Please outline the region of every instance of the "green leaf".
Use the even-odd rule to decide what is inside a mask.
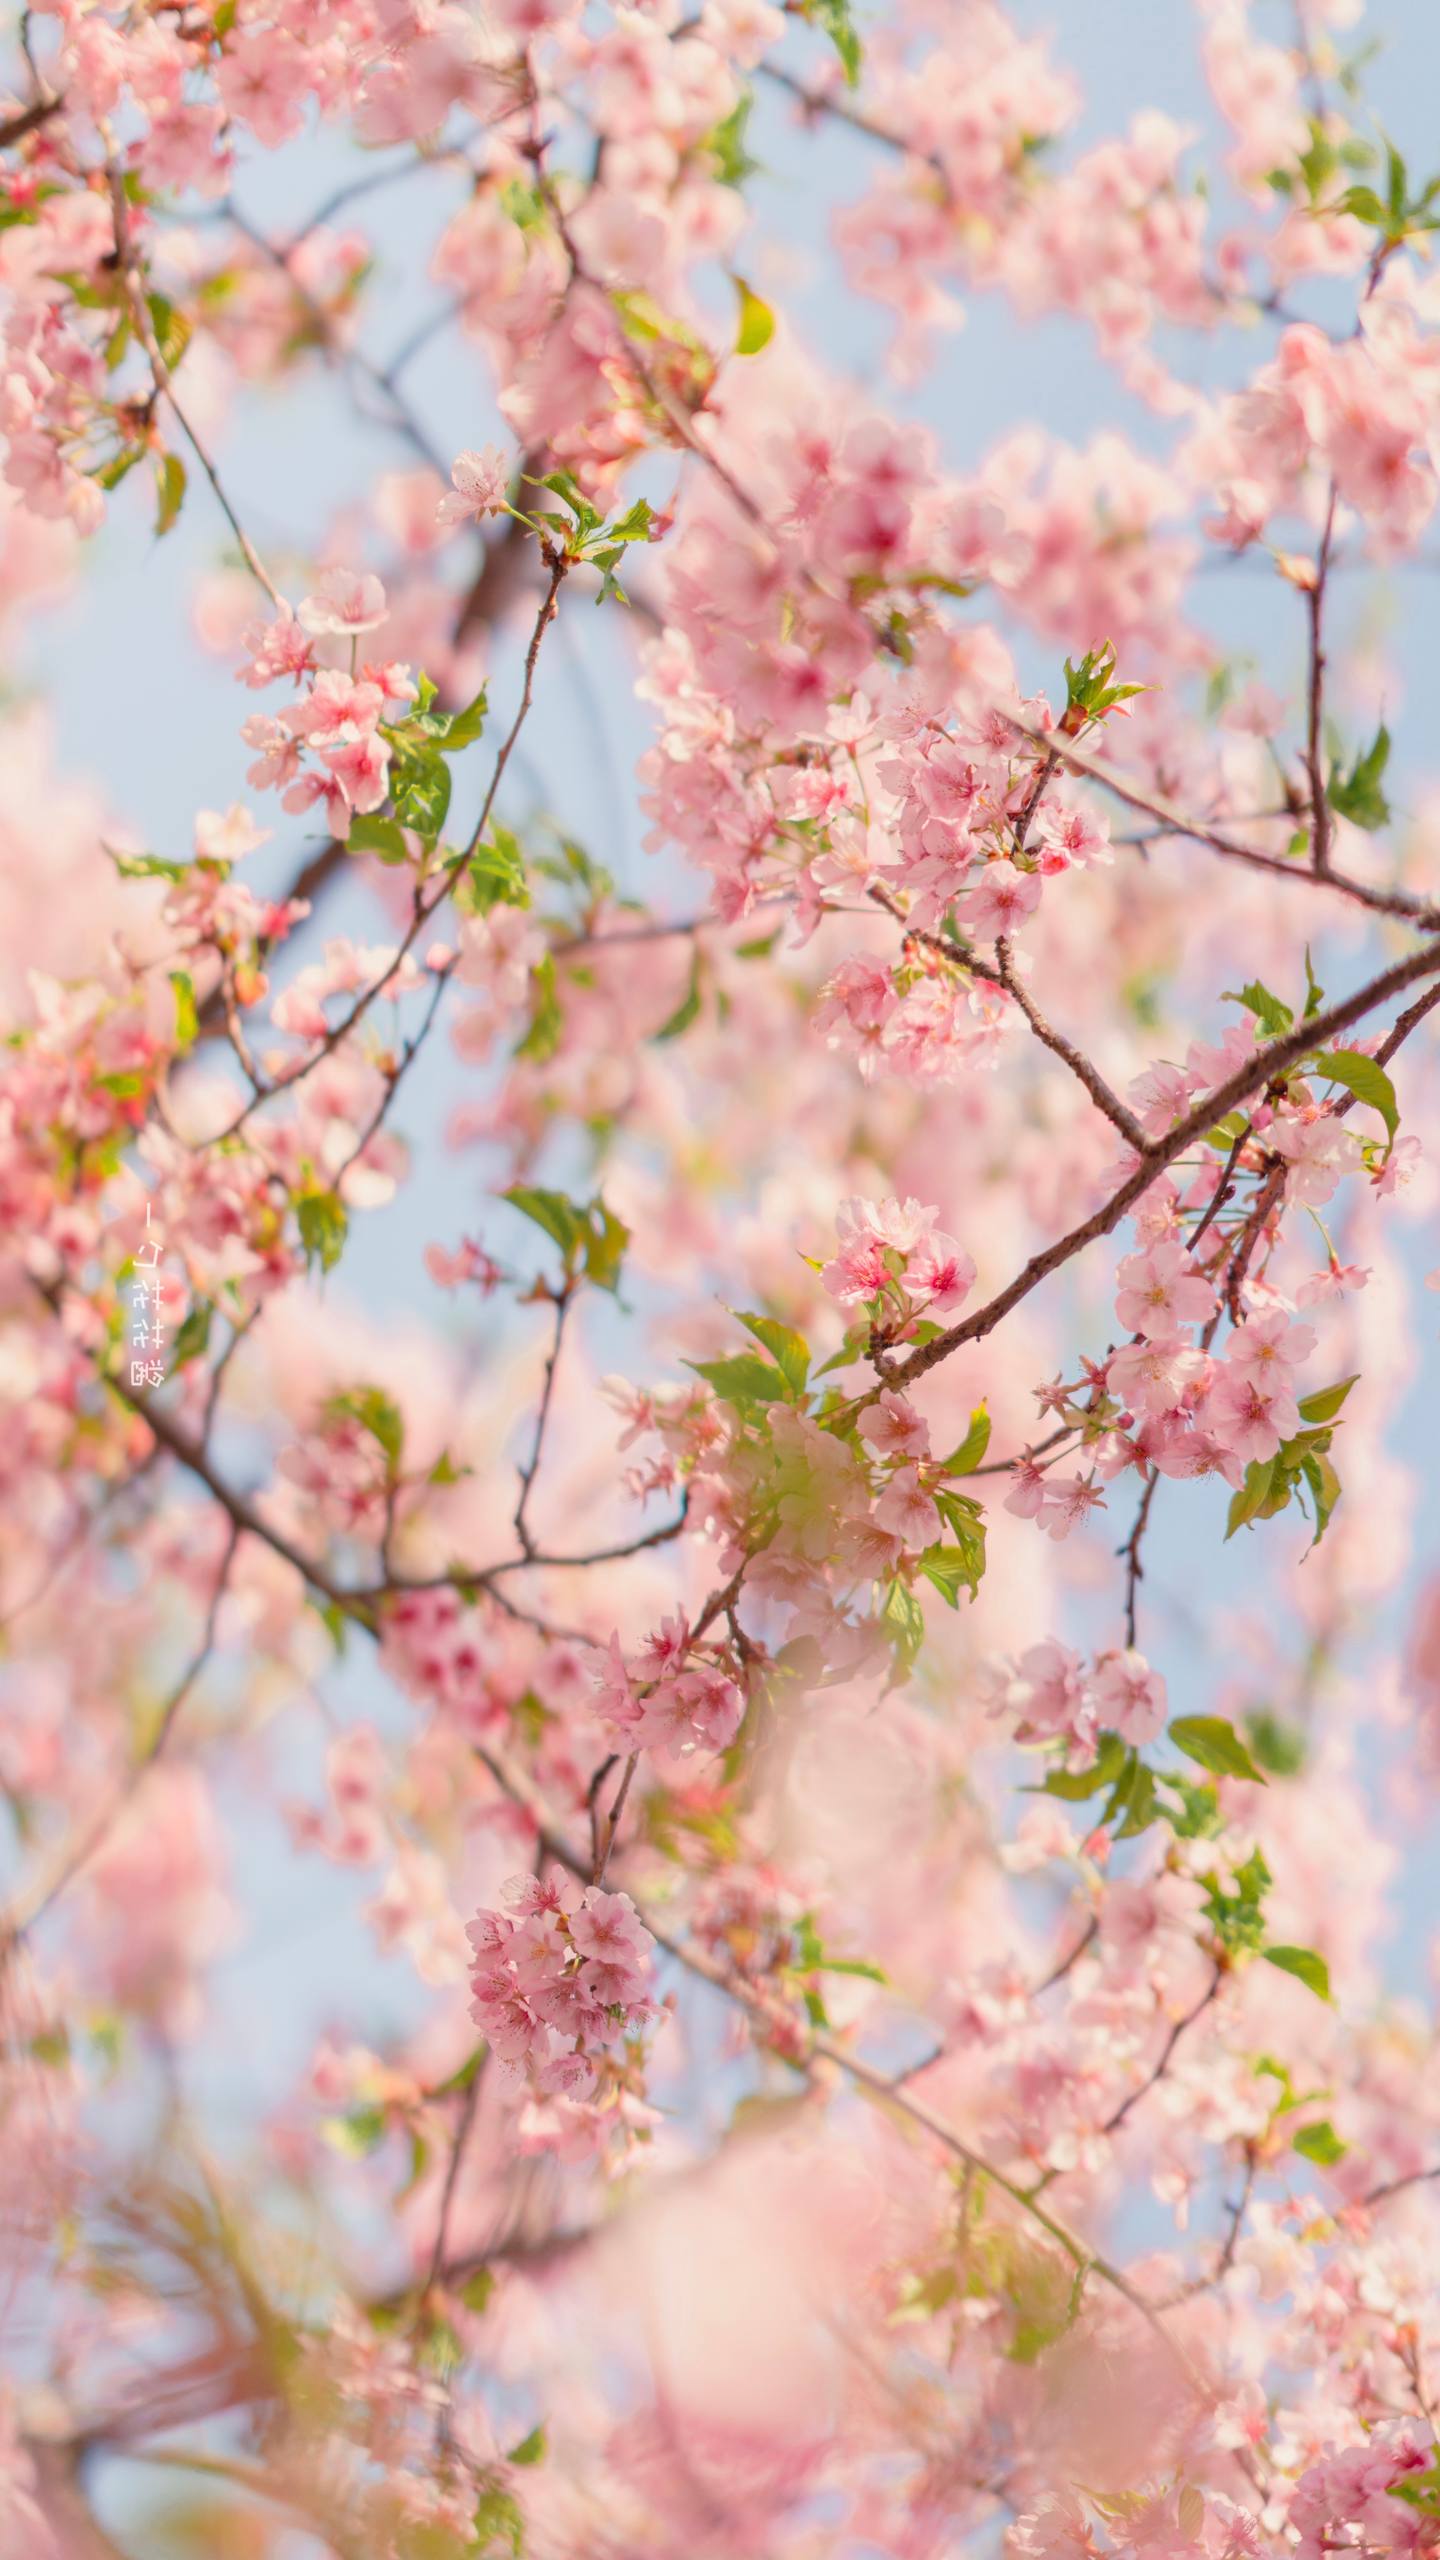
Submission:
[[[1176,1720],[1169,1726],[1169,1738],[1177,1748],[1215,1775],[1235,1777],[1265,1783],[1264,1774],[1255,1761],[1243,1739],[1228,1720],[1217,1716],[1188,1716]]]
[[[464,1480],[475,1473],[474,1468],[457,1466],[446,1449],[427,1472],[426,1481],[431,1486],[448,1487]]]
[[[556,1242],[564,1257],[567,1281],[581,1269],[593,1284],[614,1294],[631,1231],[598,1197],[583,1207],[559,1192],[528,1186],[514,1186],[501,1195]]]
[[[1268,1946],[1261,1951],[1265,1961],[1300,1981],[1323,2001],[1330,2003],[1333,1999],[1326,1960],[1317,1952],[1310,1949],[1284,1945]]]
[[[141,444],[135,444],[124,448],[90,475],[103,490],[113,491],[135,466],[143,459],[146,448]]]
[[[507,829],[495,826],[490,839],[479,845],[462,870],[457,886],[457,900],[463,912],[487,914],[498,904],[526,906],[531,902],[523,858],[517,838]],[[557,1031],[560,1017],[557,1004],[554,1011]],[[553,962],[551,984],[553,993]]]
[[[146,298],[152,330],[163,365],[168,372],[173,372],[180,362],[191,337],[190,323],[163,294],[152,292]]]
[[[481,738],[488,713],[488,700],[486,688],[483,684],[471,702],[449,717],[437,738],[437,743],[442,754],[449,755],[460,751]]]
[[[734,352],[742,357],[759,353],[771,342],[775,327],[775,317],[771,308],[741,276],[732,273],[731,281],[737,295],[738,315]]]
[[[1286,1724],[1268,1708],[1261,1708],[1247,1718],[1247,1736],[1256,1758],[1268,1773],[1279,1776],[1294,1776],[1304,1766],[1306,1751],[1304,1736],[1298,1728]]]
[[[783,1374],[787,1385],[797,1399],[804,1394],[808,1383],[810,1356],[808,1345],[797,1331],[776,1319],[745,1311],[733,1311],[749,1332],[770,1352]]]
[[[326,1399],[321,1411],[326,1421],[352,1419],[374,1438],[385,1456],[388,1472],[392,1477],[398,1472],[403,1452],[405,1428],[402,1414],[393,1401],[378,1388],[366,1386],[337,1393]]]
[[[558,1001],[555,962],[548,952],[530,973],[536,996],[534,1007],[526,1033],[516,1047],[515,1056],[544,1062],[556,1053],[563,1031],[563,1015]]]
[[[523,2467],[536,2465],[544,2459],[547,2447],[546,2433],[543,2424],[537,2424],[523,2440],[509,2452],[507,2459],[513,2465]]]
[[[753,96],[747,91],[741,97],[732,112],[705,137],[704,147],[716,161],[716,175],[720,182],[738,189],[747,177],[757,171],[761,164],[751,157],[746,147],[746,129],[754,104]]]
[[[1326,794],[1335,812],[1370,833],[1386,825],[1392,815],[1381,785],[1392,748],[1388,728],[1382,723],[1370,748],[1359,756],[1347,775],[1336,766],[1329,778]]]
[[[701,1005],[701,966],[698,948],[693,953],[687,994],[679,1006],[651,1036],[657,1042],[667,1042],[683,1034],[699,1016]]]
[[[524,2523],[520,2508],[509,2492],[499,2487],[490,2487],[481,2494],[474,2513],[471,2560],[492,2560],[502,2551],[513,2560],[521,2560],[524,2548]]]
[[[1127,1758],[1126,1748],[1117,1735],[1108,1733],[1101,1736],[1096,1759],[1086,1768],[1076,1771],[1058,1768],[1048,1770],[1040,1788],[1024,1790],[1028,1792],[1044,1791],[1065,1801],[1082,1801],[1117,1782]]]
[[[1311,1546],[1319,1545],[1342,1491],[1342,1486],[1332,1463],[1322,1452],[1306,1454],[1302,1461],[1302,1472],[1313,1502],[1315,1515],[1315,1535]]]
[[[740,1353],[710,1362],[689,1362],[685,1364],[703,1378],[725,1402],[741,1407],[758,1404],[764,1406],[787,1398],[787,1381],[779,1368],[753,1354]]]
[[[1206,1888],[1206,1910],[1222,1947],[1231,1954],[1258,1949],[1265,1933],[1263,1903],[1273,1878],[1262,1853],[1258,1849],[1233,1870],[1233,1890],[1227,1890],[1220,1876],[1210,1871],[1200,1879]]]
[[[177,1049],[188,1049],[198,1037],[199,1023],[192,979],[185,971],[175,970],[168,973],[175,998],[176,1023],[174,1036]]]
[[[847,85],[852,88],[858,86],[862,65],[862,49],[853,21],[849,0],[801,0],[801,8],[806,18],[823,29],[834,46],[842,64]]]
[[[1228,1512],[1226,1535],[1227,1540],[1257,1515],[1271,1492],[1277,1460],[1273,1457],[1265,1460],[1252,1462],[1247,1466],[1243,1485],[1232,1497]]]
[[[170,1374],[174,1375],[196,1358],[204,1355],[208,1349],[213,1310],[209,1301],[199,1300],[188,1310],[176,1334]]]
[[[348,1217],[342,1202],[333,1190],[314,1188],[299,1195],[296,1201],[298,1229],[308,1266],[318,1263],[323,1273],[331,1270],[341,1258],[348,1231]]]
[[[1339,200],[1337,209],[1364,223],[1383,229],[1387,227],[1386,209],[1373,189],[1363,184],[1349,187]]]
[[[387,2121],[384,2109],[378,2106],[359,2106],[348,2111],[345,2115],[328,2119],[324,2126],[324,2132],[332,2147],[351,2157],[364,2157],[373,2151],[384,2137]]]
[[[434,844],[440,837],[448,813],[452,786],[450,770],[442,754],[431,747],[419,752],[408,748],[398,765],[392,765],[392,799],[396,820],[418,833],[427,844]]]
[[[912,1667],[924,1641],[925,1625],[923,1612],[913,1592],[897,1576],[888,1587],[881,1614],[900,1667],[907,1671]]]
[[[631,1229],[597,1198],[587,1209],[584,1259],[586,1274],[592,1284],[612,1294],[616,1294],[625,1250],[630,1239]]]
[[[1313,1425],[1328,1423],[1340,1412],[1352,1388],[1358,1381],[1358,1372],[1326,1389],[1317,1391],[1300,1401],[1298,1409],[1303,1421]]]
[[[353,816],[346,844],[346,852],[355,855],[376,855],[382,862],[392,865],[404,863],[411,858],[402,828],[395,819],[373,814]]]
[[[635,500],[623,516],[616,519],[606,530],[606,541],[623,547],[635,542],[649,539],[655,519],[653,509],[645,498]]]
[[[1292,2146],[1295,2151],[1320,2165],[1333,2166],[1347,2155],[1349,2147],[1338,2135],[1329,2119],[1321,2119],[1299,2129],[1292,2137]]]
[[[1273,1038],[1280,1037],[1293,1028],[1294,1020],[1292,1009],[1264,986],[1262,982],[1255,980],[1239,991],[1226,991],[1224,1000],[1236,1002],[1244,1006],[1260,1021],[1268,1036]]]
[[[187,476],[183,460],[174,452],[168,452],[156,462],[157,498],[156,537],[164,536],[178,520],[187,487]]]
[[[1374,1109],[1383,1120],[1392,1145],[1399,1126],[1399,1109],[1391,1078],[1377,1061],[1363,1053],[1347,1050],[1336,1050],[1319,1055],[1305,1071],[1341,1084],[1363,1103]]]
[[[468,2276],[458,2290],[457,2298],[464,2308],[479,2316],[486,2310],[493,2295],[495,2284],[494,2272],[488,2267],[481,2267]]]
[[[578,1249],[583,1231],[583,1215],[563,1193],[529,1186],[513,1186],[501,1195],[524,1216],[541,1228],[559,1247],[568,1265]]]
[[[1116,1831],[1115,1838],[1122,1839],[1138,1836],[1157,1818],[1160,1809],[1154,1772],[1144,1763],[1137,1760],[1125,1807],[1125,1818]]]
[[[941,1594],[950,1608],[958,1608],[961,1589],[974,1591],[976,1586],[970,1564],[959,1549],[940,1543],[927,1548],[919,1557],[919,1569]]]
[[[986,1407],[983,1403],[972,1412],[968,1431],[962,1443],[942,1463],[942,1472],[948,1476],[962,1476],[972,1472],[982,1463],[989,1445],[991,1433],[991,1420]]]
[[[126,878],[162,878],[176,883],[187,876],[188,864],[150,854],[126,855],[108,847],[103,848],[107,853],[119,876]]]

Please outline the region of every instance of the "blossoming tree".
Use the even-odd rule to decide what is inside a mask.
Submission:
[[[1002,2540],[1016,2560],[1428,2551],[1440,2541],[1440,2048],[1424,2001],[1376,1959],[1409,1889],[1394,1841],[1433,1783],[1440,1613],[1421,1599],[1407,1653],[1379,1621],[1405,1569],[1409,1479],[1392,1443],[1411,1385],[1440,961],[1440,834],[1391,810],[1390,676],[1362,600],[1426,561],[1440,483],[1440,193],[1371,112],[1360,0],[1168,0],[1207,131],[1149,112],[1085,140],[1081,28],[1044,42],[997,0],[485,0],[38,0],[20,23],[0,119],[4,585],[22,640],[98,538],[138,589],[162,540],[204,558],[176,667],[201,649],[228,693],[230,746],[182,838],[153,843],[49,758],[35,707],[4,707],[0,1667],[3,2312],[0,2550],[16,2559],[935,2560]],[[1042,421],[988,436],[924,388],[945,325],[996,305],[1056,347]],[[363,495],[303,521],[245,458],[254,421],[323,381],[349,423]],[[649,861],[628,863],[544,707],[577,659],[643,824]],[[851,325],[885,314],[885,387],[830,354],[796,254],[818,188]],[[1066,438],[1064,350],[1085,343],[1116,420],[1088,444]],[[270,1932],[263,2004],[215,2063],[227,1968]],[[476,422],[457,452],[414,386],[441,359]],[[301,1874],[321,1952],[274,1928],[277,1894]],[[410,1275],[399,1318],[365,1257],[387,1232]]]

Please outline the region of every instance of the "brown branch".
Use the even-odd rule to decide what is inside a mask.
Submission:
[[[878,1366],[887,1383],[904,1387],[968,1343],[985,1337],[1042,1282],[1091,1243],[1108,1234],[1167,1166],[1234,1108],[1310,1052],[1320,1048],[1416,979],[1440,971],[1440,943],[1431,942],[1380,974],[1352,996],[1265,1046],[1184,1116],[1164,1138],[1150,1143],[1137,1167],[1092,1215],[1035,1255],[993,1300],[898,1361],[888,1354]]]
[[[1440,2180],[1440,2164],[1421,2169],[1379,2184],[1368,2191],[1362,2200],[1367,2208],[1375,2206],[1419,2185]]]
[[[1137,1640],[1138,1589],[1143,1577],[1141,1549],[1159,1482],[1159,1470],[1152,1466],[1148,1472],[1134,1522],[1128,1537],[1119,1552],[1126,1565],[1125,1630],[1127,1646],[1133,1648]]]
[[[362,989],[341,1020],[329,1029],[310,1054],[251,1097],[225,1126],[205,1141],[207,1147],[217,1146],[237,1134],[261,1105],[299,1084],[351,1034],[393,978],[425,927],[452,892],[457,874],[443,868],[428,898],[417,888],[410,922],[383,976]],[[505,769],[533,703],[535,667],[543,635],[555,613],[559,589],[570,564],[563,554],[547,553],[550,576],[526,654],[524,682],[520,704],[498,754],[480,816],[466,850],[467,858],[474,853],[489,817]]]
[[[161,1758],[182,1708],[214,1649],[217,1620],[241,1533],[239,1524],[232,1518],[229,1536],[207,1610],[199,1645],[180,1679],[167,1698],[149,1744],[83,1834],[63,1852],[57,1871],[32,1897],[27,1907],[0,1923],[0,1960],[7,1959],[19,1942],[37,1926],[106,1841],[146,1775]]]
[[[1091,1061],[1062,1033],[1055,1029],[1039,1010],[1015,970],[1008,942],[1002,938],[995,943],[999,982],[1019,1008],[1037,1039],[1066,1065],[1082,1085],[1097,1109],[1107,1118],[1137,1154],[1144,1154],[1147,1143],[1142,1126],[1122,1099],[1114,1093]]]
[[[1065,765],[1130,807],[1159,820],[1166,832],[1202,844],[1221,855],[1280,879],[1314,888],[1318,883],[1377,912],[1398,917],[1428,931],[1440,926],[1440,905],[1399,889],[1381,890],[1330,867],[1320,875],[1315,870],[1242,843],[1216,825],[1187,815],[1166,799],[1076,748],[1071,742],[1013,720],[1016,731],[1042,749],[1058,748]]]
[[[1149,2076],[1119,2104],[1100,2129],[1108,2135],[1115,2132],[1134,2108],[1164,2077],[1181,2037],[1199,2019],[1215,2000],[1224,1977],[1222,1968],[1217,1964],[1205,1992],[1192,2008],[1173,2022],[1160,2055]]]
[[[574,1283],[567,1278],[551,1295],[554,1317],[552,1338],[545,1364],[533,1442],[529,1458],[519,1468],[519,1492],[512,1523],[525,1562],[534,1561],[536,1550],[527,1517],[528,1503],[540,1466],[567,1316],[574,1297]]]
[[[51,96],[38,99],[0,124],[0,150],[8,149],[42,126],[60,112],[64,104],[63,96]]]
[[[213,459],[176,395],[172,376],[156,338],[149,311],[144,274],[133,243],[122,170],[113,155],[107,165],[117,263],[134,332],[146,356],[157,395],[163,395],[212,488],[248,568],[279,611],[284,608],[282,595],[249,537],[226,492]],[[103,121],[99,129],[110,146]]]
[[[1309,653],[1305,763],[1310,789],[1312,866],[1314,875],[1322,878],[1330,873],[1334,826],[1324,770],[1323,749],[1324,682],[1327,663],[1324,646],[1324,609],[1337,503],[1337,490],[1332,478],[1313,580],[1306,597]]]

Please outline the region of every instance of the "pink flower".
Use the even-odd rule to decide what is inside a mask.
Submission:
[[[458,454],[451,470],[452,489],[440,499],[436,512],[438,522],[449,525],[502,513],[508,492],[509,468],[502,450],[491,445],[480,451],[467,450]]]
[[[194,833],[197,854],[204,860],[233,863],[269,840],[271,831],[257,827],[243,804],[235,802],[223,814],[206,808],[197,813]]]
[[[900,1539],[908,1549],[921,1549],[937,1541],[941,1537],[942,1523],[934,1501],[924,1487],[915,1466],[904,1466],[893,1475],[875,1506],[874,1518],[878,1526]]]
[[[1155,1738],[1164,1727],[1167,1711],[1166,1682],[1134,1648],[1107,1654],[1098,1659],[1090,1687],[1101,1727],[1116,1732],[1126,1742],[1140,1748]]]
[[[1282,1443],[1301,1428],[1298,1406],[1290,1390],[1288,1370],[1278,1361],[1269,1372],[1252,1368],[1239,1369],[1227,1363],[1220,1368],[1200,1410],[1203,1424],[1246,1465],[1273,1457]]]
[[[314,592],[301,601],[298,618],[304,629],[313,635],[355,636],[378,627],[386,619],[387,605],[385,590],[379,578],[372,573],[356,572],[336,567],[323,573]]]
[[[1086,1477],[1078,1473],[1060,1480],[1052,1475],[1047,1480],[1045,1504],[1041,1513],[1041,1525],[1052,1540],[1061,1541],[1096,1507],[1105,1507],[1105,1498],[1092,1476]]]
[[[925,1236],[910,1259],[905,1276],[907,1291],[934,1313],[951,1312],[964,1302],[973,1287],[976,1275],[974,1263],[950,1236],[937,1232]]]
[[[930,1453],[930,1427],[905,1397],[890,1390],[883,1390],[876,1403],[867,1407],[861,1414],[858,1426],[861,1436],[879,1457],[922,1459]]]
[[[1173,1334],[1179,1327],[1202,1322],[1215,1310],[1215,1296],[1210,1282],[1195,1269],[1188,1251],[1179,1243],[1161,1243],[1120,1262],[1116,1306],[1117,1319],[1124,1327],[1152,1338]]]
[[[1062,1738],[1079,1744],[1088,1755],[1094,1749],[1098,1728],[1078,1656],[1054,1640],[1046,1640],[1022,1653],[1002,1691],[1000,1703],[1018,1716],[1021,1738]]]
[[[1107,1392],[1126,1406],[1136,1407],[1150,1415],[1174,1410],[1205,1377],[1208,1365],[1206,1357],[1182,1334],[1161,1333],[1125,1346],[1111,1358],[1106,1373]]]
[[[1311,1326],[1291,1323],[1283,1312],[1277,1311],[1267,1315],[1253,1316],[1232,1332],[1226,1351],[1227,1365],[1260,1381],[1266,1379],[1289,1386],[1288,1370],[1303,1364],[1313,1351],[1318,1337]]]
[[[1340,1181],[1364,1162],[1358,1136],[1329,1112],[1316,1111],[1299,1116],[1278,1118],[1268,1133],[1268,1141],[1275,1151],[1286,1158],[1291,1168],[1286,1184],[1287,1198],[1320,1207],[1331,1199]]]
[[[975,939],[986,941],[1007,937],[1039,906],[1043,886],[1038,874],[1022,872],[1010,861],[1003,857],[987,865],[977,876],[959,910],[963,926]]]

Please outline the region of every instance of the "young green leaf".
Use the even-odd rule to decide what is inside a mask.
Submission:
[[[734,352],[742,357],[760,353],[769,343],[774,334],[775,318],[771,308],[741,276],[732,274],[731,280],[738,300],[738,316]]]
[[[1270,1495],[1275,1474],[1276,1460],[1272,1457],[1262,1461],[1253,1461],[1247,1466],[1243,1484],[1232,1497],[1228,1512],[1226,1534],[1227,1541],[1241,1527],[1255,1518]]]
[[[396,820],[371,813],[352,817],[345,850],[352,855],[372,855],[388,865],[397,865],[409,860],[409,850],[403,830]]]
[[[788,1386],[797,1398],[805,1393],[809,1375],[810,1355],[808,1346],[798,1332],[776,1319],[743,1311],[735,1311],[741,1324],[769,1351],[781,1370]]]
[[[1264,1772],[1259,1768],[1244,1741],[1229,1721],[1217,1716],[1190,1716],[1177,1719],[1169,1726],[1169,1738],[1176,1747],[1215,1775],[1235,1777],[1265,1783]]]
[[[1321,2119],[1299,2129],[1292,2137],[1292,2147],[1296,2152],[1320,2165],[1333,2166],[1346,2156],[1349,2146],[1338,2136],[1329,2119]]]
[[[1386,826],[1392,813],[1381,786],[1392,746],[1387,727],[1382,723],[1370,748],[1357,758],[1347,775],[1337,767],[1330,775],[1326,794],[1335,812],[1369,833]]]
[[[1297,1979],[1324,2001],[1331,2002],[1333,1998],[1326,1961],[1319,1953],[1311,1949],[1284,1945],[1272,1945],[1261,1950],[1265,1961]]]
[[[1375,1110],[1383,1120],[1392,1145],[1399,1126],[1399,1109],[1391,1078],[1376,1060],[1360,1052],[1336,1049],[1318,1056],[1307,1071],[1341,1084],[1360,1101]]]
[[[1312,1425],[1324,1424],[1333,1420],[1339,1413],[1358,1378],[1358,1372],[1324,1390],[1318,1390],[1300,1401],[1298,1409],[1303,1421]]]
[[[982,1404],[973,1411],[965,1438],[942,1464],[942,1472],[947,1476],[961,1476],[971,1473],[980,1466],[988,1449],[991,1433],[991,1420],[986,1406]]]

